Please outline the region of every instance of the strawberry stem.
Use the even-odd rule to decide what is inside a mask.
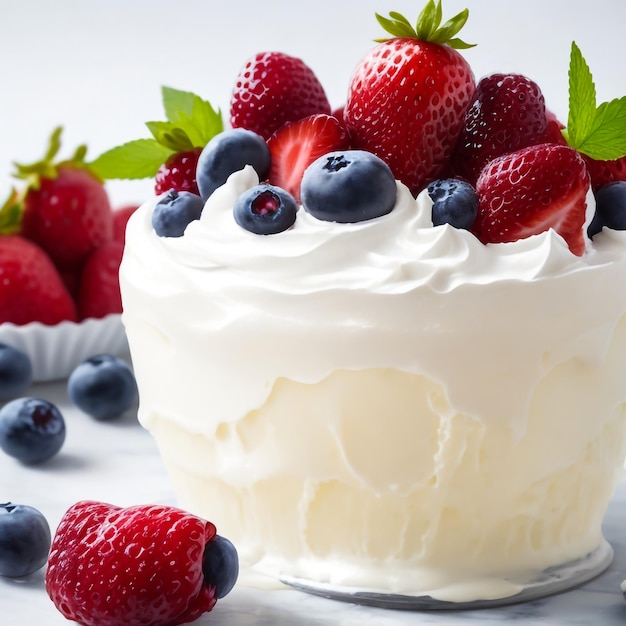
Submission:
[[[389,17],[384,17],[377,13],[375,15],[378,23],[394,37],[376,39],[377,42],[383,42],[393,38],[410,38],[448,46],[455,49],[467,49],[472,47],[476,44],[469,44],[456,37],[467,21],[469,14],[468,8],[463,10],[442,25],[443,14],[441,0],[429,0],[419,16],[415,27],[400,13],[393,11],[389,12]]]

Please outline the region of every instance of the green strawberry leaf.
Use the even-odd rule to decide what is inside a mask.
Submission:
[[[596,160],[613,160],[626,156],[626,96],[597,106],[596,101],[596,91],[591,72],[578,46],[572,41],[569,71],[569,110],[567,127],[564,131],[564,135],[569,145],[580,152]]]
[[[139,179],[153,177],[161,166],[174,151],[167,147],[162,145],[154,139],[138,139],[121,145],[103,153],[89,164],[89,168],[98,176],[103,179]]]
[[[23,206],[22,201],[23,199],[15,188],[13,188],[5,202],[0,207],[0,235],[6,235],[15,234],[20,231],[22,211]]]

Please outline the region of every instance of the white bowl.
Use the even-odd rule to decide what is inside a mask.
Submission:
[[[10,345],[27,353],[32,361],[33,371],[33,379],[36,383],[67,378],[77,365],[89,357],[99,354],[125,355],[128,351],[128,345],[120,314],[113,314],[101,319],[90,318],[77,323],[66,321],[53,326],[45,325],[38,322],[33,322],[22,326],[9,323],[0,323],[0,342]]]

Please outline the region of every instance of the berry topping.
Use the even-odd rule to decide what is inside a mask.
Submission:
[[[66,618],[87,626],[141,626],[171,626],[194,621],[215,606],[218,590],[223,590],[217,573],[214,580],[206,579],[202,569],[207,545],[214,539],[216,532],[214,525],[177,508],[158,505],[141,505],[123,508],[100,502],[84,501],[72,506],[63,516],[52,542],[46,575],[46,590],[57,608]]]
[[[270,165],[270,155],[268,147],[264,139],[255,132],[241,128],[235,128],[216,135],[206,146],[199,157],[197,169],[197,181],[201,196],[205,200],[219,187],[224,184],[231,174],[242,169],[247,165],[251,165],[256,171],[261,181],[267,177]]]
[[[244,128],[255,132],[266,140],[283,124],[316,114],[331,114],[331,108],[323,88],[313,71],[301,60],[280,52],[263,52],[257,54],[247,62],[238,75],[231,99],[230,108],[230,123],[233,128]]]
[[[122,308],[119,280],[119,270],[124,250],[124,244],[117,241],[110,241],[95,249],[87,259],[80,274],[77,297],[78,314],[81,319],[90,318],[102,318],[110,314],[121,314]]]
[[[396,182],[390,169],[383,160],[366,151],[350,150],[341,152],[333,152],[319,158],[308,167],[303,176],[301,190],[303,208],[320,220],[348,223],[358,222],[375,218],[389,213],[395,205],[397,190]]]
[[[233,208],[234,219],[241,227],[253,233],[262,235],[275,234],[286,230],[294,224],[298,207],[294,197],[281,188],[266,184],[262,184],[253,187],[241,195],[237,200]]]
[[[19,325],[37,321],[47,325],[53,325],[65,320],[76,321],[76,308],[71,296],[48,255],[37,245],[18,235],[0,236],[0,264],[2,279],[0,283],[0,323],[9,322]]]
[[[112,239],[113,233],[113,216],[108,196],[100,179],[96,177],[85,162],[86,146],[80,146],[68,161],[54,162],[61,145],[61,128],[57,128],[51,136],[47,152],[42,160],[31,165],[16,165],[16,176],[29,182],[25,192],[20,234],[43,247],[58,268],[73,268],[81,265],[93,249]]]
[[[353,148],[371,151],[387,163],[396,177],[408,186],[414,195],[439,175],[448,161],[462,128],[465,114],[475,90],[474,77],[469,65],[455,48],[469,47],[456,36],[467,20],[468,13],[466,9],[441,26],[441,3],[429,0],[414,29],[403,16],[395,12],[390,14],[390,19],[377,15],[378,22],[394,37],[381,42],[366,55],[357,67],[352,78],[344,113],[344,121],[349,132]]]
[[[10,398],[17,397],[31,385],[33,378],[32,362],[28,354],[14,347],[0,343],[0,398]]]
[[[432,209],[432,219],[434,227],[447,223],[457,228],[470,229],[475,219],[478,209],[478,197],[473,187],[468,182],[456,179],[444,179],[431,182],[427,188],[429,196],[433,202]]]
[[[131,407],[137,398],[137,385],[133,372],[126,362],[119,358],[111,355],[104,354],[91,357],[80,364],[70,374],[67,385],[69,398],[78,408],[97,419],[105,420],[118,417]]]
[[[196,177],[197,161],[203,148],[194,148],[194,149],[175,153],[170,156],[165,163],[160,166],[155,177],[155,193],[159,195],[170,190],[185,191],[199,195]]]
[[[51,543],[51,533],[49,525],[43,514],[38,510],[29,506],[7,502],[0,504],[0,576],[15,578],[19,578],[27,576],[42,568],[46,563]]]
[[[218,600],[229,594],[237,581],[239,570],[239,565],[238,554],[233,544],[227,539],[217,534],[206,546],[204,553],[203,573],[205,580],[205,584],[215,588],[215,595]]]
[[[56,455],[61,448],[65,440],[66,430],[64,418],[56,406],[46,400],[28,397],[13,400],[4,405],[0,410],[0,448],[9,455],[26,464],[36,464],[41,463]]]
[[[563,237],[573,253],[580,256],[584,252],[587,237],[584,228],[586,217],[586,195],[589,188],[589,178],[583,158],[574,150],[566,146],[551,144],[539,144],[499,157],[488,164],[483,170],[477,182],[476,189],[479,199],[479,211],[472,230],[483,243],[510,242],[553,229]]]
[[[188,225],[193,221],[199,219],[203,209],[204,203],[201,197],[190,192],[178,192],[171,189],[156,205],[152,214],[152,225],[157,235],[161,237],[179,237],[183,235]]]
[[[330,152],[348,149],[349,145],[349,138],[347,132],[337,118],[329,115],[317,114],[284,125],[280,128],[268,139],[267,143],[271,157],[271,163],[269,175],[269,182],[286,190],[300,203],[300,185],[304,171],[311,163],[319,157]]]
[[[605,227],[616,230],[626,230],[626,181],[615,181],[602,186],[595,192],[596,206],[596,212],[588,230],[588,234],[591,238]]]
[[[546,134],[548,123],[544,98],[538,85],[524,76],[513,74],[493,74],[480,80],[470,106],[465,116],[464,125],[453,155],[452,166],[455,174],[475,184],[482,168],[490,161],[499,156],[543,141]]]

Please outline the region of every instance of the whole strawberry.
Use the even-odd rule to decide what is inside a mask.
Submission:
[[[463,128],[453,155],[451,166],[455,174],[474,185],[482,168],[490,161],[508,152],[512,152],[528,146],[543,142],[547,135],[548,119],[543,95],[538,85],[527,77],[517,74],[493,74],[480,79],[470,106],[465,116]]]
[[[196,177],[196,171],[198,160],[203,148],[199,147],[190,150],[186,150],[172,154],[159,168],[155,176],[155,194],[160,195],[171,190],[189,192],[199,195],[198,187]]]
[[[122,312],[122,307],[119,282],[119,270],[124,250],[124,244],[117,241],[110,241],[95,249],[86,260],[81,274],[78,288],[77,301],[79,319],[92,318],[101,318],[111,314],[118,314]]]
[[[331,108],[323,87],[313,72],[302,60],[280,52],[267,51],[259,53],[249,60],[240,71],[231,97],[230,110],[230,123],[233,128],[241,127],[253,131],[267,139],[285,123],[294,121],[316,114],[331,114]]]
[[[587,215],[586,197],[591,183],[584,160],[577,151],[567,146],[554,144],[538,144],[504,155],[493,160],[482,171],[475,187],[479,198],[479,209],[472,230],[483,243],[511,242],[552,229],[562,236],[573,253],[580,256],[585,250],[587,240],[585,226]]]
[[[224,596],[232,587],[238,571],[236,552],[222,549],[222,538],[218,537],[214,525],[177,508],[155,505],[142,505],[123,508],[100,502],[82,501],[72,506],[62,518],[52,542],[46,575],[46,587],[48,594],[58,609],[66,618],[87,626],[173,626],[193,621],[214,607],[217,599]],[[220,549],[213,550],[214,543]]]
[[[60,147],[61,128],[57,128],[51,137],[49,149],[43,160],[31,165],[17,165],[16,177],[27,179],[29,183],[24,195],[21,234],[39,245],[46,251],[57,267],[66,269],[79,267],[93,249],[112,238],[113,230],[113,216],[108,196],[101,181],[89,169],[84,161],[85,149],[82,145],[71,159],[55,163],[54,160]]]
[[[47,254],[36,244],[18,235],[0,235],[0,323],[9,322],[18,325],[27,324],[31,322],[40,322],[47,325],[54,325],[65,320],[76,321],[76,311],[74,303],[59,274]]]
[[[415,28],[400,14],[392,12],[389,19],[376,14],[379,23],[394,37],[382,41],[365,56],[357,67],[351,81],[344,113],[344,121],[350,134],[353,148],[372,152],[388,163],[396,177],[408,186],[415,195],[441,172],[451,155],[463,125],[463,120],[475,89],[474,77],[469,65],[456,49],[470,47],[455,36],[467,21],[468,11],[464,10],[441,27],[441,3],[430,0],[419,18]]]

